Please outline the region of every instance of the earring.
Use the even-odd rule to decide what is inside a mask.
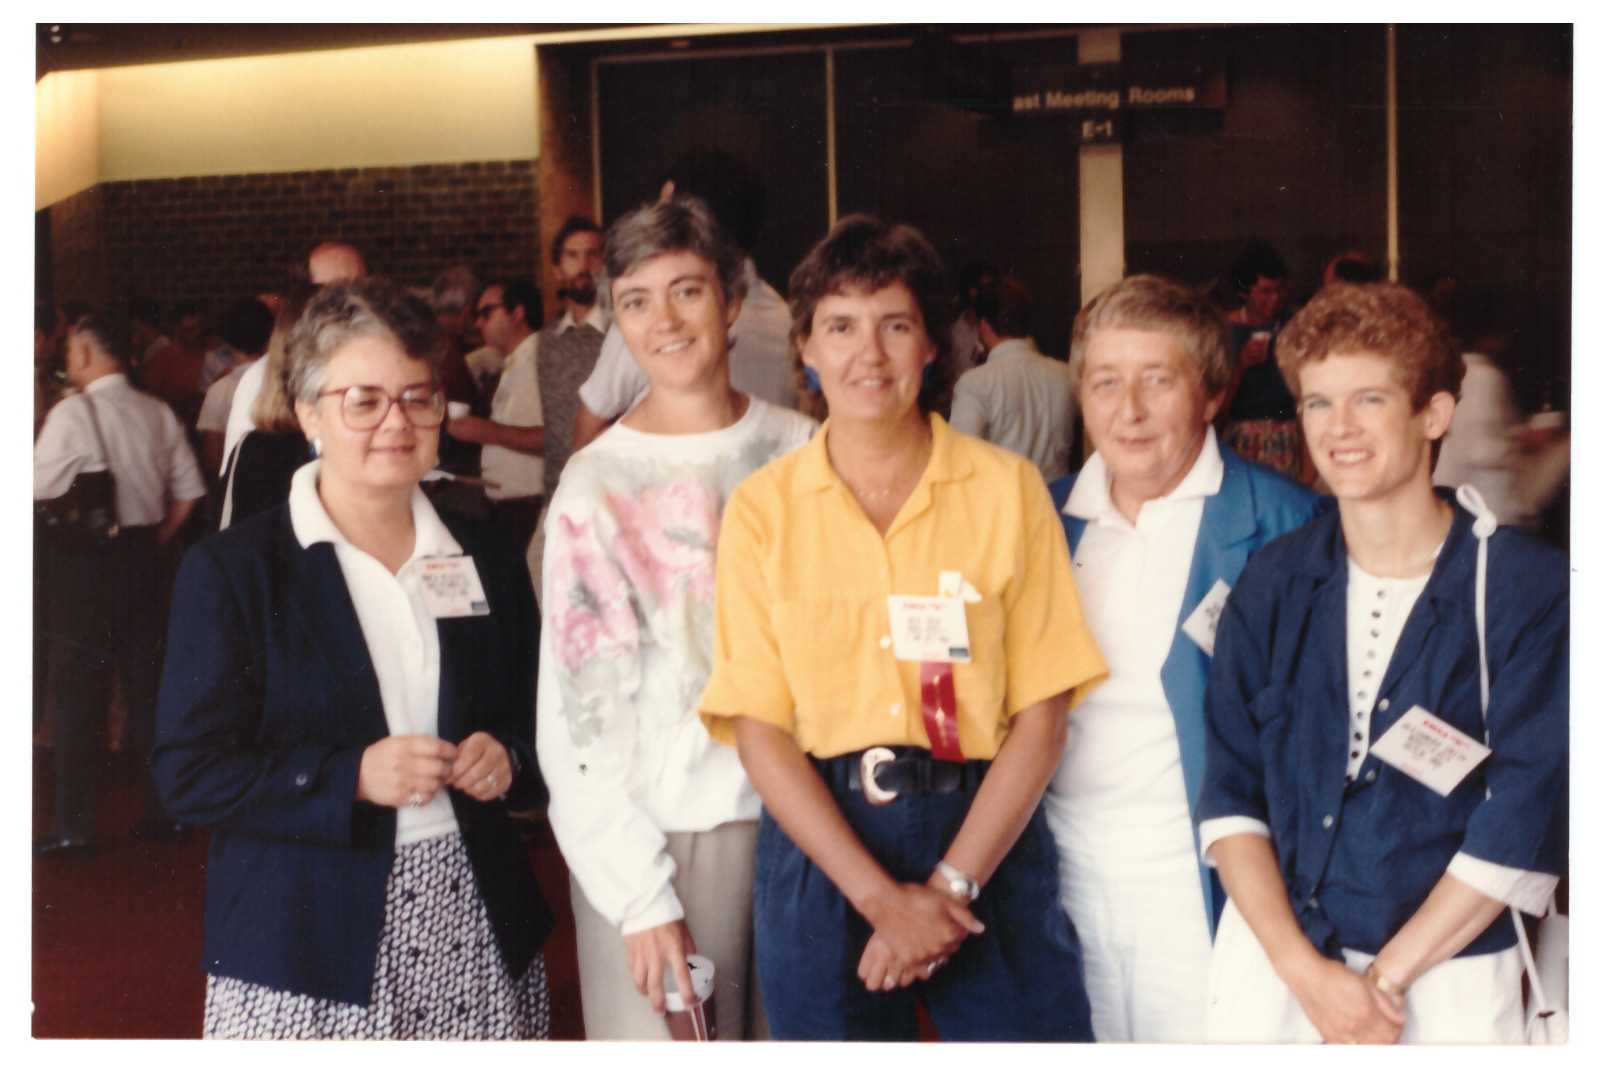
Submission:
[[[314,457],[320,457],[322,452],[320,437],[313,437],[310,443]]]

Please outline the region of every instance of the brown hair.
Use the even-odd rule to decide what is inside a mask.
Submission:
[[[1420,411],[1434,394],[1445,391],[1457,399],[1464,374],[1464,362],[1446,325],[1419,295],[1399,283],[1384,282],[1368,284],[1334,283],[1320,290],[1290,322],[1276,341],[1277,358],[1289,388],[1300,399],[1300,370],[1305,364],[1322,360],[1334,353],[1375,355],[1393,362],[1398,380],[1407,391],[1414,411]]]
[[[954,314],[949,280],[939,254],[919,230],[907,224],[889,225],[874,217],[858,214],[841,219],[795,268],[788,281],[792,347],[798,355],[810,338],[816,306],[823,298],[858,288],[873,292],[898,282],[906,286],[918,308],[927,334],[937,353],[927,370],[918,398],[919,408],[926,413],[949,405],[952,383],[949,336]]]
[[[265,351],[262,385],[251,410],[251,418],[255,428],[272,433],[296,432],[301,431],[286,384],[288,363],[287,344],[290,331],[299,319],[315,290],[308,283],[294,286],[284,295]]]
[[[1228,343],[1228,331],[1219,313],[1203,293],[1182,283],[1153,273],[1127,277],[1096,296],[1074,318],[1068,369],[1075,385],[1082,381],[1084,362],[1091,340],[1099,330],[1128,329],[1164,332],[1176,338],[1197,366],[1205,396],[1214,398],[1227,388],[1234,375],[1236,358]]]

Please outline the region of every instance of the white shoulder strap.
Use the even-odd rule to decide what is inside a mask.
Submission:
[[[1457,501],[1476,518],[1472,529],[1478,543],[1475,584],[1475,607],[1476,629],[1479,653],[1479,684],[1486,746],[1491,746],[1488,716],[1490,690],[1486,636],[1486,595],[1488,560],[1488,541],[1497,528],[1497,518],[1478,491],[1466,483],[1458,488],[1456,494]],[[1531,988],[1531,994],[1538,1016],[1545,1017],[1553,1014],[1540,981],[1520,910],[1509,908],[1517,935],[1520,953]],[[1492,794],[1487,786],[1487,799]]]

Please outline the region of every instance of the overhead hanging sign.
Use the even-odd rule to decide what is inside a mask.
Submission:
[[[1227,103],[1223,66],[1176,68],[1148,68],[1119,64],[1022,68],[1014,69],[1011,114],[1021,116],[1068,116],[1084,119],[1097,112],[1103,118],[1123,112],[1154,109],[1220,109]]]

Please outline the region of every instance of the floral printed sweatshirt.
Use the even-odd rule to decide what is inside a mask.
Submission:
[[[537,752],[551,795],[549,818],[567,864],[593,906],[627,935],[684,917],[671,883],[675,865],[666,850],[665,832],[705,831],[729,821],[756,819],[760,804],[733,749],[712,743],[697,714],[698,699],[711,671],[714,625],[714,558],[723,506],[736,485],[759,467],[806,442],[817,426],[809,417],[752,398],[744,417],[724,430],[690,435],[649,435],[618,423],[569,460],[548,509],[543,570],[544,603],[538,690]]]

